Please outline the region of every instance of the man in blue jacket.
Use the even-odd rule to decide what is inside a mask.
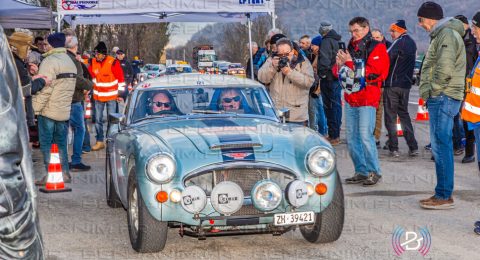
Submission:
[[[384,84],[384,97],[385,125],[388,131],[389,140],[388,145],[391,157],[399,157],[397,131],[396,126],[397,114],[400,119],[403,132],[409,148],[409,156],[418,156],[418,147],[410,117],[408,110],[409,96],[410,91],[413,81],[413,73],[416,57],[416,45],[412,38],[407,33],[406,25],[404,20],[399,20],[390,26],[390,33],[394,42],[387,50],[390,58],[390,68],[389,75]]]

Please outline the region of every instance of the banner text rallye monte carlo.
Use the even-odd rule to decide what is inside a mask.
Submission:
[[[276,111],[264,87],[257,82],[226,75],[183,74],[145,81],[135,88],[128,100],[123,114],[110,114],[106,161],[106,193],[108,205],[112,207],[124,206],[127,210],[129,234],[132,246],[137,252],[158,252],[164,248],[169,228],[178,228],[180,234],[204,239],[209,236],[264,234],[280,235],[298,227],[306,240],[315,244],[336,241],[342,233],[344,218],[344,200],[342,187],[337,171],[334,151],[322,136],[303,126],[282,123],[281,119],[288,117],[288,110]]]

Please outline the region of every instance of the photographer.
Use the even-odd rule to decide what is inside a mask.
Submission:
[[[272,53],[272,56],[268,58],[264,65],[259,69],[258,76],[259,81],[265,84],[269,84],[269,92],[277,108],[286,108],[290,109],[290,115],[289,122],[298,124],[307,125],[308,117],[308,108],[309,90],[314,81],[313,69],[309,61],[304,58],[299,52],[293,48],[293,44],[288,38],[281,38],[275,43],[277,52]]]

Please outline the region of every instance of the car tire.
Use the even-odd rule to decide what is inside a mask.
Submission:
[[[127,216],[130,241],[133,249],[138,252],[143,253],[153,253],[162,251],[164,248],[166,243],[168,230],[168,223],[159,221],[151,216],[142,198],[141,192],[138,191],[137,180],[132,166],[129,177],[128,188],[128,197]],[[133,219],[135,214],[137,219]]]
[[[112,169],[110,164],[110,160],[108,152],[106,153],[105,174],[105,183],[106,197],[107,205],[112,208],[118,208],[122,206],[121,202],[115,190],[113,182]]]
[[[342,185],[338,174],[337,173],[335,192],[334,190],[333,199],[329,206],[323,211],[316,214],[315,223],[312,225],[301,226],[300,229],[302,235],[304,239],[312,243],[328,243],[336,241],[340,236],[342,232],[344,223],[344,197]]]

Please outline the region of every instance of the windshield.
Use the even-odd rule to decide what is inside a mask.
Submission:
[[[179,66],[177,67],[167,67],[166,72],[167,75],[170,75],[184,73],[190,73],[192,72],[192,68],[190,67],[184,66],[186,67]]]
[[[191,87],[152,89],[140,90],[137,96],[132,117],[133,122],[147,118],[170,117],[185,117],[191,115],[200,115],[217,116],[223,114],[233,114],[237,116],[257,115],[270,117],[276,120],[276,115],[267,95],[262,87],[233,87],[211,86],[209,87]]]
[[[216,55],[212,54],[202,54],[201,56],[200,54],[198,60],[201,62],[211,62],[216,61]]]
[[[159,65],[149,64],[148,63],[145,67],[145,70],[152,70],[156,71],[160,70]]]
[[[240,64],[231,64],[230,63],[229,68],[242,68],[242,65]]]

